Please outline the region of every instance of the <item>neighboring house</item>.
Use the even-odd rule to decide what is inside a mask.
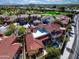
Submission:
[[[0,59],[18,59],[21,51],[21,47],[19,43],[16,42],[16,36],[14,35],[9,36],[5,36],[2,34],[0,34]]]
[[[20,18],[28,18],[29,15],[27,14],[21,14],[16,17]]]
[[[70,19],[70,18],[64,15],[60,15],[56,16],[56,19],[60,21],[65,25],[67,25],[69,23]]]
[[[39,20],[34,20],[33,23],[35,25],[37,25],[42,22]]]
[[[41,20],[42,22],[46,24],[51,23],[53,23],[55,20],[54,16],[43,16]]]
[[[30,16],[31,22],[36,21],[34,20],[39,20],[40,22],[41,18],[41,15],[37,14],[31,14]]]
[[[17,18],[16,22],[20,24],[21,25],[26,25],[27,23],[25,19],[23,18]]]
[[[5,33],[8,27],[9,26],[1,26],[0,28],[0,32]]]
[[[60,25],[56,23],[51,23],[53,24],[39,24],[38,26],[39,28],[43,28],[47,30],[50,35],[52,33],[50,32],[55,32],[56,36],[57,37],[61,36],[63,31],[63,30],[60,29]],[[60,34],[61,34],[61,35],[60,36]]]
[[[37,17],[38,18],[42,16],[39,14],[32,14],[31,17]]]
[[[73,9],[72,8],[70,9],[71,8],[66,8],[65,11],[73,12]]]
[[[11,21],[13,22],[16,21],[16,20],[18,16],[16,15],[11,15],[13,16],[9,16]]]

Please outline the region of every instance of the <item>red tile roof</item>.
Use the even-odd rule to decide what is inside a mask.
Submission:
[[[5,36],[1,37],[3,39],[0,44],[1,45],[11,45],[15,40],[16,42],[16,36],[14,35],[10,35],[12,36],[4,37]],[[4,42],[4,43],[3,44],[3,42]]]
[[[60,29],[60,25],[55,23],[52,23],[54,24],[43,25],[45,29],[46,29],[50,32],[54,31],[58,31]]]
[[[6,46],[2,45],[2,47],[0,44],[0,59],[13,59],[13,58],[17,52],[20,47],[20,45],[19,44],[15,44],[15,45],[8,46],[4,45]]]
[[[27,33],[25,39],[26,45],[26,49],[27,53],[31,53],[31,52],[35,51],[40,48],[44,48],[44,46],[42,42],[43,41],[50,38],[49,35],[49,33],[48,34],[48,35],[42,36],[38,38],[35,39],[32,34],[31,30],[29,28],[28,31],[30,33]],[[43,24],[39,24],[38,27],[47,29],[49,32],[50,32],[54,31],[59,31],[60,29],[60,25],[55,23],[51,24],[47,24],[49,25]],[[59,33],[60,32],[58,32],[58,33]]]
[[[32,51],[35,51],[40,48],[44,48],[43,43],[39,40],[34,39],[32,34],[30,33],[28,34],[26,34],[26,40],[25,38],[26,42],[26,50],[28,53]]]
[[[35,39],[42,41],[49,39],[51,37],[48,35],[44,35],[46,36],[42,36],[38,38]]]
[[[3,38],[1,37],[2,40],[0,41],[0,59],[13,59],[13,58],[19,49],[20,47],[20,44],[13,43],[16,40],[16,36],[15,35],[12,35],[6,38],[3,37]],[[12,44],[13,43],[13,44]]]

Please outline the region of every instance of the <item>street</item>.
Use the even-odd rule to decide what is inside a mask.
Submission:
[[[75,15],[74,20],[76,26],[75,29],[75,39],[72,49],[74,52],[72,53],[70,53],[69,59],[79,59],[79,14],[77,15]]]

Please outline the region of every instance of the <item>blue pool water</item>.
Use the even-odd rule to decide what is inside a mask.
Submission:
[[[41,33],[45,33],[43,32],[47,33],[49,32],[45,29],[41,28],[37,28],[37,31],[38,29]]]
[[[59,42],[55,42],[53,45],[55,46],[53,47],[59,48],[60,44]]]
[[[56,32],[51,32],[51,33],[53,36],[56,35]]]
[[[48,24],[49,23],[48,19],[47,19],[43,20],[44,25],[45,24]]]

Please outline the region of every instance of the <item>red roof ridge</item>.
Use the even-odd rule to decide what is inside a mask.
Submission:
[[[38,40],[35,39],[34,41],[43,47],[45,46],[43,44],[42,41]]]

